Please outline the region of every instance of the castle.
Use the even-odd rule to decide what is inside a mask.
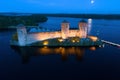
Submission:
[[[86,38],[88,33],[88,23],[86,21],[82,20],[78,23],[78,25],[79,29],[76,30],[72,29],[71,31],[70,27],[70,23],[64,20],[61,24],[61,31],[46,32],[27,32],[26,27],[23,25],[18,25],[17,30],[18,38],[18,42],[19,46],[25,46],[25,45],[33,43],[38,41],[47,40],[45,39],[59,38],[66,39],[70,37],[73,37]]]

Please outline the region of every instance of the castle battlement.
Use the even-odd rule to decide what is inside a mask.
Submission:
[[[88,27],[88,23],[86,21],[82,20],[78,23],[78,25],[79,29],[75,30],[71,30],[69,29],[70,27],[70,23],[66,21],[63,21],[61,24],[61,31],[46,32],[39,32],[31,33],[27,33],[26,28],[24,25],[19,25],[17,28],[18,38],[18,42],[20,46],[24,46],[28,44],[30,44],[34,42],[45,40],[47,39],[58,38],[66,39],[70,37],[74,37],[85,38],[87,37]]]

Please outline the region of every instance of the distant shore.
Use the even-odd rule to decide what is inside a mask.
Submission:
[[[120,20],[120,14],[66,14],[68,13],[64,14],[63,13],[61,14],[56,14],[58,13],[54,14],[47,14],[33,13],[0,13],[0,30],[12,30],[16,29],[16,25],[21,24],[21,23],[27,26],[36,26],[37,23],[42,22],[46,22],[48,18],[46,17],[65,17],[76,18],[89,19],[87,18],[98,19],[113,20]]]
[[[79,18],[86,18],[99,19],[106,19],[111,20],[116,19],[120,19],[120,14],[83,14],[85,13],[80,14],[82,13],[78,14],[79,13],[74,14],[70,13],[72,14],[68,13],[16,13],[18,12],[15,13],[11,12],[3,13],[4,12],[0,13],[0,17],[1,15],[8,16],[26,16],[37,15],[41,16],[54,17],[66,17]]]
[[[65,17],[78,18],[83,18],[88,19],[89,18],[96,19],[100,19],[113,20],[120,20],[120,14],[40,14],[42,15],[52,17]]]
[[[28,26],[36,26],[40,23],[45,22],[49,19],[45,16],[39,15],[38,14],[26,15],[22,15],[18,14],[20,15],[16,15],[10,14],[12,15],[8,14],[10,15],[6,14],[8,15],[4,14],[0,14],[0,29],[15,29],[18,24],[22,24]]]

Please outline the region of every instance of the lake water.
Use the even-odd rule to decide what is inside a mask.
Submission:
[[[113,46],[105,44],[105,46],[101,48],[91,47],[86,47],[88,48],[82,47],[71,47],[65,48],[61,47],[53,48],[41,47],[43,48],[37,47],[21,47],[23,48],[12,47],[8,44],[14,31],[1,31],[0,34],[0,80],[87,80],[115,80],[120,80],[120,48]],[[120,20],[101,20],[93,19],[92,28],[90,35],[94,35],[100,37],[98,38],[102,39],[114,42],[120,44]],[[60,24],[64,19],[70,22],[71,28],[77,28],[78,26],[78,22],[81,20],[78,18],[68,18],[62,17],[64,18],[54,17],[49,17],[47,22],[43,24],[40,25],[44,27],[55,30],[59,30],[60,28]]]

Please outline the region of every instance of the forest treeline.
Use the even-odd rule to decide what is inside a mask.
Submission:
[[[32,14],[34,15],[24,16],[12,16],[0,15],[0,28],[9,28],[9,26],[17,26],[19,24],[23,24],[27,26],[34,26],[39,25],[37,24],[41,22],[45,22],[49,19],[45,16],[37,14]]]
[[[79,18],[86,18],[89,19],[87,18],[98,19],[104,19],[111,20],[116,19],[120,19],[120,14],[41,14],[45,16],[58,17],[66,17]]]
[[[100,19],[115,20],[113,19],[118,20],[120,19],[120,14],[62,14],[64,13],[60,14],[41,14],[37,13],[39,14],[35,14],[29,13],[32,15],[27,15],[27,12],[26,14],[21,16],[22,13],[11,13],[8,15],[4,15],[5,13],[2,14],[1,12],[0,17],[0,28],[8,28],[10,26],[15,26],[19,24],[23,24],[27,26],[35,26],[39,25],[37,24],[41,22],[45,22],[49,19],[46,17],[66,17],[77,18],[81,18],[85,19],[84,18],[88,19],[89,18],[96,19]],[[15,15],[20,15],[18,16]]]

